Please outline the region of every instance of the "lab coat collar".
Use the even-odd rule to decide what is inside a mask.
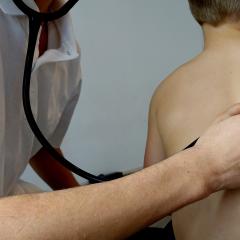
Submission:
[[[69,14],[67,14],[67,15],[55,22],[55,23],[60,34],[60,47],[57,49],[50,49],[44,53],[41,57],[37,59],[33,66],[33,72],[37,69],[42,65],[47,63],[65,61],[72,60],[77,58],[80,57],[80,50],[74,34],[74,31],[72,25],[72,20]],[[54,37],[53,35],[52,38]]]
[[[65,20],[61,19],[56,22],[58,29],[61,34],[60,33],[61,41],[61,47],[58,49],[48,50],[42,57],[38,58],[36,62],[34,63],[33,70],[35,70],[42,65],[48,62],[54,62],[71,60],[77,58],[80,54],[80,50],[78,49],[78,45],[76,42],[72,27],[71,19],[69,15],[68,15],[64,18]],[[0,0],[0,8],[5,14],[13,16],[25,16],[23,12],[16,6],[12,0]],[[38,7],[35,2],[34,0],[24,0],[25,3],[29,6],[33,8],[34,10],[39,11]]]
[[[0,3],[0,8],[5,14],[15,16],[24,16],[25,14],[19,9],[18,8],[12,0],[1,0]],[[34,0],[24,0],[25,3],[30,7],[37,11],[39,11],[39,9],[36,4]]]

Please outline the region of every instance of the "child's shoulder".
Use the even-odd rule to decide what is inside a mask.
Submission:
[[[200,55],[196,57],[185,63],[180,66],[167,76],[164,80],[160,82],[159,86],[157,87],[157,91],[165,91],[169,88],[173,89],[177,87],[183,87],[187,84],[191,84],[191,83],[195,82],[194,77],[201,75],[207,59],[202,55]]]
[[[210,69],[208,62],[209,58],[201,54],[191,60],[185,63],[179,67],[163,80],[159,84],[154,93],[152,99],[152,104],[158,104],[162,103],[166,104],[168,102],[169,104],[174,101],[176,104],[177,100],[179,101],[184,100],[185,96],[192,92],[196,92],[196,91],[200,84],[204,84],[204,80],[203,82],[202,79],[206,79],[205,75],[206,76]]]
[[[163,80],[160,83],[156,89],[153,96],[154,99],[159,99],[157,98],[169,100],[171,99],[169,98],[174,99],[174,97],[177,97],[184,96],[184,93],[186,93],[190,91],[192,92],[193,91],[197,88],[199,84],[204,84],[204,80],[201,79],[205,79],[204,75],[206,75],[208,71],[209,66],[207,63],[208,59],[202,54],[201,54],[199,55],[193,59],[185,63],[172,72],[172,73]]]

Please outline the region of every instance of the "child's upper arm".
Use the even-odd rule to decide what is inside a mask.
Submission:
[[[147,141],[146,145],[144,161],[144,167],[148,167],[152,165],[157,163],[165,158],[164,148],[160,134],[158,130],[157,114],[156,109],[156,99],[153,98],[151,102],[149,111],[148,128]]]

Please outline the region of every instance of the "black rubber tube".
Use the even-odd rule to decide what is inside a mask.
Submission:
[[[49,14],[44,15],[40,14],[36,14],[30,15],[33,13],[28,12],[29,22],[29,40],[27,53],[25,67],[24,72],[22,92],[23,104],[24,110],[29,124],[34,134],[45,150],[46,149],[50,155],[65,167],[74,173],[88,180],[92,183],[97,183],[102,182],[108,180],[105,178],[99,177],[89,173],[81,169],[73,164],[55,150],[55,149],[48,141],[44,136],[38,126],[33,115],[30,100],[30,89],[32,69],[34,54],[38,35],[41,24],[44,20],[46,23],[49,19],[54,19],[50,17],[49,18]],[[62,16],[62,14],[66,12],[66,11],[58,11],[55,17],[58,16],[58,18]],[[70,8],[68,4],[68,8],[65,5],[65,9]],[[48,16],[46,20],[45,16]],[[75,0],[71,2],[76,2]]]
[[[79,0],[70,0],[65,3],[60,9],[55,11],[55,12],[44,13],[38,12],[33,9],[29,7],[21,0],[13,0],[13,1],[18,8],[26,15],[29,17],[32,17],[41,19],[43,21],[53,21],[62,17],[68,13],[74,6]]]
[[[43,147],[45,149],[49,152],[49,154],[61,164],[68,169],[79,176],[84,178],[88,180],[92,183],[99,183],[104,181],[108,181],[108,179],[100,176],[96,176],[81,169],[73,164],[63,156],[57,152],[44,136],[38,126],[33,115],[31,106],[30,97],[30,89],[32,69],[34,55],[36,44],[37,39],[40,27],[42,22],[46,22],[55,20],[62,17],[69,12],[74,5],[79,1],[77,0],[71,0],[66,3],[62,8],[55,12],[51,13],[40,13],[35,11],[27,6],[23,1],[19,0],[13,0],[17,7],[21,10],[28,16],[29,20],[29,34],[28,47],[25,66],[24,72],[22,92],[23,105],[26,117],[30,127],[36,137]],[[190,144],[187,148],[194,146],[197,141],[196,139],[194,142]]]

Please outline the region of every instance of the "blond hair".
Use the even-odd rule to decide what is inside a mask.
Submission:
[[[227,21],[238,21],[240,17],[240,0],[188,0],[189,2],[191,11],[194,17],[198,22],[201,26],[205,23],[207,23],[216,26]]]

